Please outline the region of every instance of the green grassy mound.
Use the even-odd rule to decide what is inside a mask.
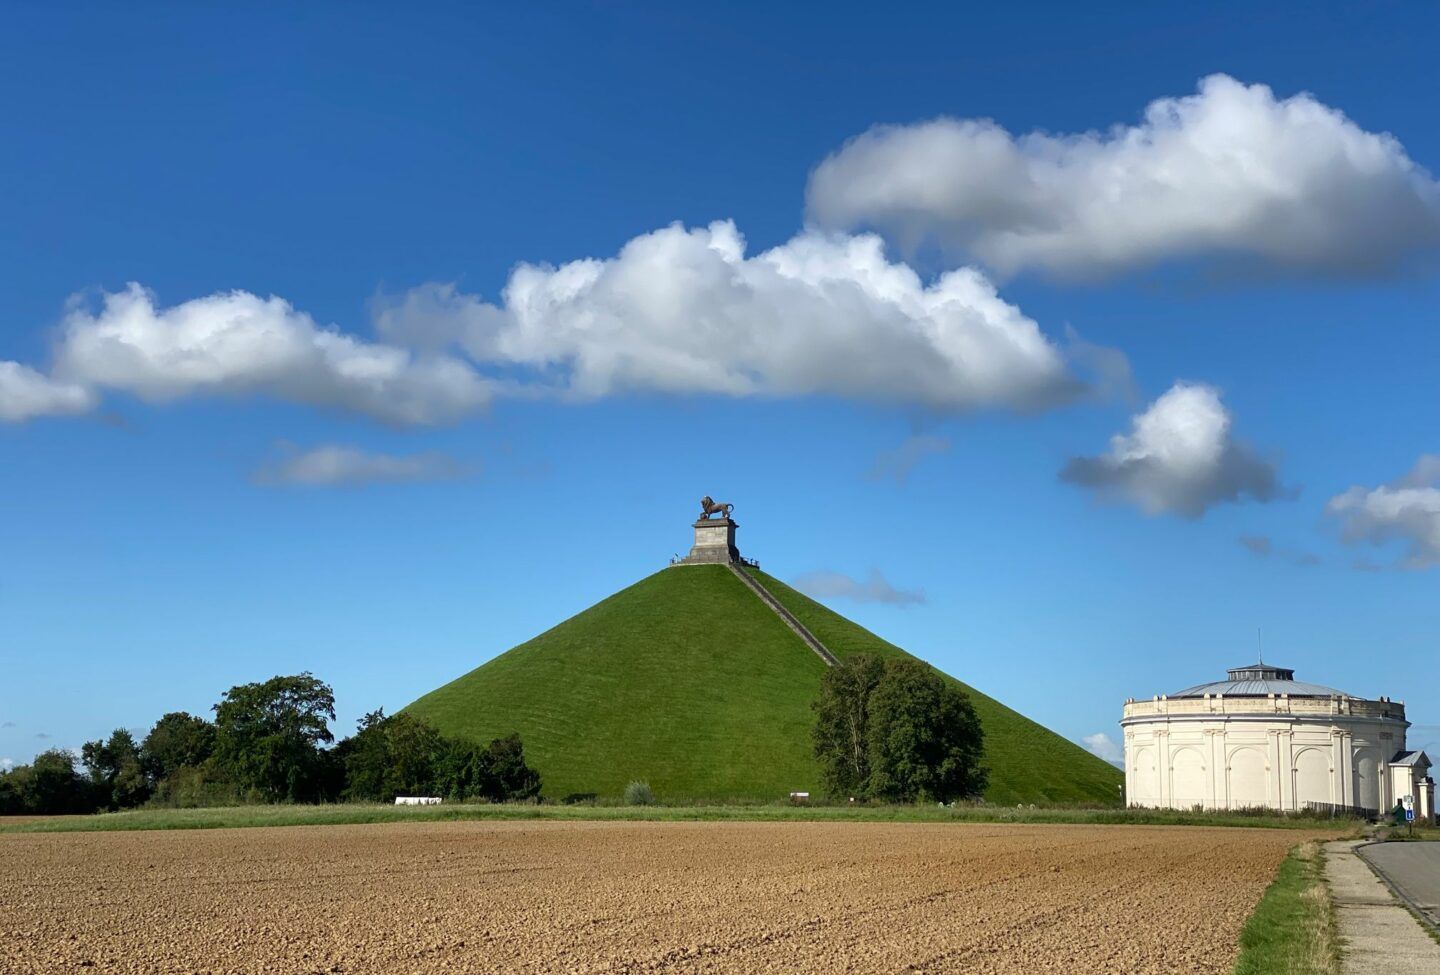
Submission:
[[[542,773],[545,795],[556,799],[571,793],[620,794],[629,780],[647,779],[661,801],[783,798],[789,791],[819,792],[819,775],[810,751],[811,705],[825,665],[724,566],[690,566],[660,571],[412,703],[406,708],[448,734],[484,741],[516,730],[523,736],[528,760]],[[993,770],[990,797],[994,802],[1116,802],[1119,771],[996,702],[970,690],[987,732],[987,761]],[[762,574],[763,584],[837,653],[899,654],[904,652]]]
[[[968,694],[986,733],[986,763],[991,773],[985,798],[992,803],[1043,803],[1056,805],[1082,803],[1119,804],[1123,772],[1079,746],[956,679],[956,683]],[[907,656],[906,652],[763,572],[753,572],[765,588],[839,658],[862,652],[877,657]]]

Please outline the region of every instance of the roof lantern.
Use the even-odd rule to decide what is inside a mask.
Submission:
[[[1295,680],[1295,670],[1259,662],[1255,664],[1229,669],[1227,680],[1197,685],[1169,694],[1170,698],[1200,698],[1207,694],[1229,697],[1278,697],[1286,695],[1291,697],[1350,698],[1354,696],[1334,688]]]

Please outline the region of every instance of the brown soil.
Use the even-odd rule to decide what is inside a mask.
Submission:
[[[0,835],[0,971],[165,973],[710,972],[1225,973],[1233,964],[1239,930],[1290,846],[1307,838],[1293,831],[1140,827],[789,823],[445,823],[156,832]]]

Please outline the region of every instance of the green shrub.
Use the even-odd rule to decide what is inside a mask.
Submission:
[[[647,782],[638,780],[629,782],[624,791],[624,801],[627,806],[646,806],[654,804],[655,798],[652,789]]]
[[[200,766],[182,766],[173,770],[168,776],[159,782],[148,804],[152,807],[175,808],[196,808],[241,805],[262,801],[258,795],[248,795],[232,783],[219,778],[206,763]]]

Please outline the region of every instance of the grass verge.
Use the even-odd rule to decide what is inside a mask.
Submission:
[[[1388,827],[1379,834],[1378,838],[1382,838],[1388,842],[1435,842],[1440,841],[1440,827],[1419,826],[1415,827],[1397,826],[1399,827]]]
[[[1339,971],[1339,942],[1334,911],[1324,877],[1324,854],[1319,842],[1306,842],[1291,851],[1242,931],[1239,954],[1234,970],[1235,975],[1336,975]]]
[[[84,816],[25,818],[14,821],[0,820],[0,833],[191,829],[419,822],[532,820],[537,821],[762,821],[1089,824],[1094,825],[1228,826],[1332,830],[1337,835],[1358,829],[1358,823],[1289,816],[1137,809],[1106,809],[902,806],[812,807],[781,805],[679,806],[448,805],[420,807],[366,804],[254,806],[187,809],[149,809]]]

